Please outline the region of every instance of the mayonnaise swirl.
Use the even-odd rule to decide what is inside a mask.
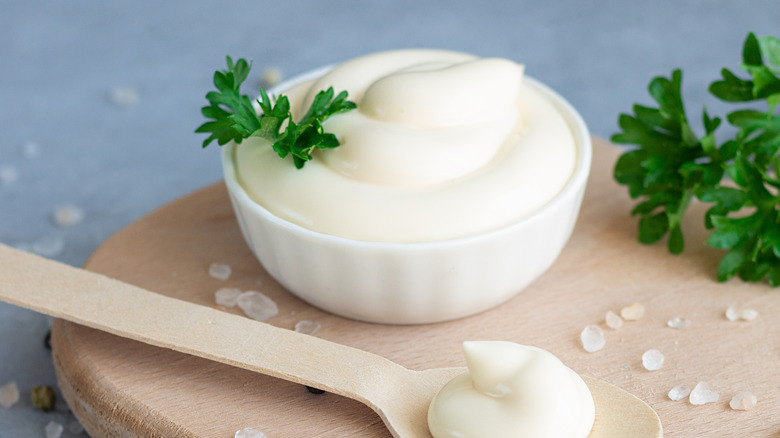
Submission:
[[[251,198],[279,217],[319,232],[362,241],[419,242],[452,239],[497,229],[535,212],[562,190],[573,173],[577,151],[574,138],[565,119],[544,95],[523,80],[523,67],[504,59],[482,59],[460,53],[432,50],[402,50],[367,55],[339,65],[321,77],[284,91],[290,98],[295,119],[302,117],[317,92],[332,86],[337,90],[346,90],[359,109],[334,116],[325,122],[325,129],[337,135],[342,146],[326,151],[317,151],[314,159],[301,170],[278,158],[265,140],[250,138],[236,148],[235,157],[238,179]]]
[[[592,429],[595,418],[595,406],[589,390],[582,378],[547,351],[538,348],[500,341],[466,342],[463,345],[468,371],[447,383],[434,398],[428,411],[428,424],[434,438],[586,438]]]

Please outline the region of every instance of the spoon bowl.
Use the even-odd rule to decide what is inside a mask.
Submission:
[[[374,409],[395,438],[430,438],[427,423],[427,409],[433,397],[446,382],[463,372],[466,368],[439,368],[420,371],[410,370],[378,355],[199,305],[157,294],[123,282],[0,245],[0,300],[32,310],[127,338],[317,388],[356,400]],[[645,403],[623,390],[595,378],[583,377],[592,392],[596,407],[596,420],[589,438],[615,438],[619,437],[652,438],[662,437],[662,427],[657,414]],[[237,349],[235,340],[239,335],[246,341]]]

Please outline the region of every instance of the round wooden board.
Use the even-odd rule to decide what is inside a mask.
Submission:
[[[316,336],[376,353],[412,369],[464,365],[460,348],[463,340],[507,340],[548,349],[579,373],[606,380],[645,400],[659,413],[667,437],[777,437],[780,432],[780,317],[780,294],[764,284],[714,283],[714,270],[721,253],[705,247],[701,205],[692,205],[691,221],[684,226],[688,246],[683,256],[670,256],[663,245],[643,246],[636,243],[636,221],[628,215],[632,205],[623,188],[614,184],[610,175],[619,151],[595,139],[594,166],[575,233],[555,265],[535,283],[502,306],[476,316],[446,323],[417,326],[388,326],[350,321],[315,309],[285,291],[269,277],[243,243],[223,184],[216,184],[170,204],[136,222],[103,243],[84,267],[163,294],[209,306],[214,305],[214,292],[223,287],[262,291],[277,303],[281,313],[267,322],[291,330],[299,320],[312,320],[322,325]],[[391,437],[376,414],[360,404],[332,394],[314,395],[299,385],[147,345],[58,320],[52,334],[55,368],[66,400],[92,437],[230,437],[245,426],[260,429],[269,437]],[[701,406],[667,399],[667,391],[680,383],[691,387],[704,380],[720,391],[720,402]],[[604,326],[604,314],[637,301],[646,305],[646,316],[615,331]],[[598,353],[585,353],[578,338],[581,330],[590,323],[604,327],[608,344]],[[732,411],[727,403],[739,391],[751,391],[759,398],[758,408],[747,412]],[[723,314],[729,305],[758,309],[760,318],[751,322],[729,322]],[[652,348],[661,350],[667,358],[661,371],[648,372],[641,365],[642,352]],[[213,262],[231,265],[233,274],[224,282],[207,275]],[[666,327],[666,320],[679,316],[693,321],[685,331]]]

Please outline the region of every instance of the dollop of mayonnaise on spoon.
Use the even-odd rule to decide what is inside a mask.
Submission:
[[[589,390],[582,378],[552,354],[539,348],[502,341],[481,341],[477,342],[464,342],[463,347],[468,371],[447,383],[433,399],[428,412],[428,424],[434,438],[586,438],[592,429],[595,418],[595,405]]]

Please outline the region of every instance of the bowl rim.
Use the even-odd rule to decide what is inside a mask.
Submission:
[[[222,146],[221,154],[224,179],[228,189],[237,202],[248,208],[261,217],[293,233],[299,234],[310,239],[315,239],[337,245],[351,245],[367,249],[419,249],[462,245],[479,240],[493,237],[532,222],[549,210],[573,197],[586,186],[591,167],[592,157],[592,140],[585,121],[576,109],[564,98],[548,86],[528,75],[524,75],[523,79],[552,102],[563,116],[579,146],[574,171],[563,189],[548,202],[529,215],[494,229],[449,239],[415,242],[392,242],[356,240],[312,230],[279,217],[249,197],[237,178],[234,162],[234,149],[237,145],[232,141]],[[295,85],[321,76],[337,65],[331,64],[302,73],[282,82],[268,90],[268,95],[272,96]]]

